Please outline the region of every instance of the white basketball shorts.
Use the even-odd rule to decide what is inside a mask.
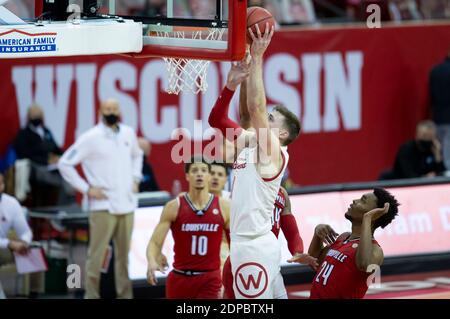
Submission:
[[[280,264],[281,252],[280,245],[277,238],[272,232],[269,232],[262,236],[254,238],[250,238],[234,236],[231,241],[230,258],[234,282],[233,283],[233,288],[237,299],[269,299],[282,298],[286,293],[282,277],[280,273]]]

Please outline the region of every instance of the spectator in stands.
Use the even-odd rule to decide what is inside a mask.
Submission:
[[[359,20],[362,18],[362,14],[361,10],[363,6],[363,0],[347,0],[346,3],[346,11],[348,16],[350,20]]]
[[[406,178],[429,177],[434,177],[442,174],[446,169],[442,158],[441,149],[441,145],[436,136],[436,126],[432,121],[426,120],[418,123],[416,131],[416,139],[407,142],[400,147],[395,160],[393,174],[392,178]]]
[[[283,13],[280,22],[284,23],[284,24],[288,23],[295,24],[303,24],[312,23],[316,22],[316,19],[313,5],[311,0],[287,0],[281,4],[287,3],[287,6],[283,6]]]
[[[420,10],[422,14],[425,19],[448,19],[450,16],[450,0],[424,0],[420,1]]]
[[[391,16],[391,20],[395,21],[412,20],[418,20],[422,19],[421,15],[417,7],[417,4],[415,0],[389,0],[389,11]]]
[[[274,0],[248,0],[248,7],[256,6],[265,8],[265,9],[269,11],[277,22],[284,21],[289,18],[288,16],[286,19],[287,13],[283,13],[283,11],[281,7],[280,7],[283,3],[280,4],[278,1]]]
[[[147,0],[145,3],[143,15],[151,17],[158,16],[166,16],[167,14],[166,0]]]
[[[201,19],[214,19],[214,18],[216,14],[216,3],[215,1],[205,0],[188,0],[188,5],[190,16],[194,18]]]
[[[133,15],[137,12],[142,8],[143,2],[142,0],[115,0],[116,12],[116,14],[121,15]]]
[[[327,0],[325,1],[314,1],[314,10],[316,13],[317,17],[326,19],[333,18],[339,18],[343,21],[348,21],[347,12],[347,0]]]
[[[354,21],[362,21],[366,22],[369,16],[373,15],[373,11],[367,11],[368,6],[373,4],[377,5],[380,10],[381,21],[390,21],[390,14],[387,1],[385,0],[346,0],[347,9],[346,9],[349,20]]]
[[[33,189],[38,191],[35,197],[40,197],[51,187],[56,188],[59,195],[57,202],[44,202],[39,198],[35,198],[33,203],[35,206],[39,205],[66,204],[74,202],[74,190],[64,181],[56,168],[56,165],[62,152],[56,143],[50,130],[44,124],[44,114],[40,106],[34,104],[28,109],[27,118],[27,124],[24,128],[20,130],[13,144],[15,150],[19,159],[29,159],[31,163],[31,172],[30,181]],[[38,189],[42,190],[40,193]]]
[[[101,272],[110,240],[114,240],[116,294],[118,298],[132,298],[133,294],[131,282],[128,276],[128,258],[133,224],[134,212],[137,207],[137,199],[134,193],[138,193],[138,186],[142,176],[142,167],[143,151],[139,148],[136,134],[132,128],[119,122],[120,108],[117,100],[109,99],[101,103],[100,109],[101,117],[100,122],[93,128],[81,135],[73,145],[64,153],[59,162],[58,166],[64,178],[69,182],[80,192],[89,197],[89,240],[88,255],[86,265],[86,288],[85,298],[91,299],[100,298],[100,282]],[[74,167],[81,163],[87,181],[80,176]]]
[[[442,144],[445,167],[450,168],[450,89],[450,50],[447,56],[443,62],[433,68],[430,74],[430,96],[433,119],[437,126],[437,135]]]
[[[139,15],[142,11],[145,5],[145,0],[115,0],[115,14],[120,15]],[[109,1],[98,1],[98,14],[109,14],[110,8]]]
[[[149,157],[151,152],[151,146],[150,142],[145,139],[141,137],[137,139],[139,146],[143,152],[143,160],[142,175],[142,179],[139,185],[139,192],[144,192],[159,191],[160,189],[156,180],[156,178],[151,165],[149,161]]]
[[[161,16],[167,16],[167,4],[166,0],[146,0],[142,10],[139,15],[148,16],[152,17],[160,15]],[[188,7],[188,1],[184,0],[175,0],[173,3],[173,17],[182,18],[187,18],[192,17]]]

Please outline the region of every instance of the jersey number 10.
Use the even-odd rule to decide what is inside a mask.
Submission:
[[[325,286],[334,267],[334,265],[328,264],[326,261],[322,263],[321,268],[319,272],[316,277],[315,281],[319,283],[320,283],[321,278],[323,278],[323,283],[321,283]]]
[[[191,255],[197,255],[204,256],[207,254],[207,250],[208,240],[207,236],[198,236],[194,235],[192,236],[191,247]]]

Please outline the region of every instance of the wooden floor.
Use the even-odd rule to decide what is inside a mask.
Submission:
[[[432,272],[424,273],[406,274],[391,276],[386,276],[381,278],[381,287],[378,289],[373,289],[366,294],[365,299],[450,299],[450,270],[446,271]],[[310,284],[306,284],[304,285],[296,285],[287,287],[289,299],[304,299],[309,297]]]

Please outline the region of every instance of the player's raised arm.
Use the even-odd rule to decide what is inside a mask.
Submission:
[[[161,253],[164,242],[171,225],[175,220],[177,216],[178,203],[176,198],[166,204],[161,215],[160,220],[154,231],[147,247],[147,258],[148,264],[147,277],[147,281],[152,285],[156,285],[157,282],[155,274],[155,271],[159,271],[164,272],[168,265],[166,257]]]
[[[247,88],[246,79],[240,84],[239,107],[239,124],[242,129],[247,130],[251,128],[250,117],[247,107],[247,93],[246,95]],[[234,162],[237,156],[241,149],[238,147],[237,143],[232,142],[225,138],[223,142],[223,150],[224,155],[223,158],[226,163]],[[248,55],[246,57],[246,63],[249,64],[251,57],[248,51]],[[242,147],[247,144],[245,140],[241,144]]]
[[[244,80],[241,84],[240,88],[239,101],[239,109],[240,125],[243,129],[247,130],[251,127],[250,116],[248,111],[247,102],[247,80]],[[251,57],[249,53],[248,52],[248,57],[246,57],[246,58],[249,64],[250,62]]]
[[[211,111],[208,121],[211,127],[218,129],[222,132],[222,134],[228,142],[224,142],[224,147],[227,151],[231,150],[231,154],[235,146],[230,146],[230,142],[236,146],[236,153],[238,153],[242,148],[246,146],[248,140],[254,137],[254,133],[247,131],[238,124],[229,118],[229,105],[236,89],[249,75],[249,63],[247,62],[248,56],[243,61],[236,63],[232,63],[231,68],[228,74],[226,87],[224,87],[213,108]]]
[[[256,131],[256,135],[261,149],[265,155],[271,155],[273,150],[276,154],[276,158],[279,158],[279,150],[280,146],[279,139],[271,133],[266,105],[266,98],[263,77],[263,56],[270,42],[274,32],[274,28],[269,28],[267,23],[264,34],[261,34],[258,25],[255,25],[257,32],[255,35],[250,28],[249,31],[253,41],[250,48],[252,59],[250,67],[250,74],[247,83],[247,106],[251,125]],[[262,141],[264,145],[260,145]]]
[[[360,242],[359,243],[356,254],[356,264],[359,270],[363,271],[367,271],[369,265],[381,265],[384,258],[382,250],[378,245],[372,243],[373,233],[372,225],[374,221],[382,216],[388,212],[390,204],[386,202],[384,208],[377,208],[370,211],[364,215],[362,222]]]

